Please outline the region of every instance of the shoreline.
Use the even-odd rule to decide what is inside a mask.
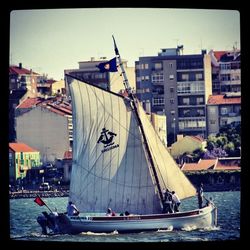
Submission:
[[[24,191],[13,192],[9,192],[9,199],[13,199],[30,198],[36,198],[37,194],[38,195],[42,198],[47,198],[64,197],[68,197],[69,195],[69,190],[47,191],[38,191],[22,190]]]
[[[22,190],[24,191],[13,192],[9,192],[9,199],[13,199],[32,198],[36,198],[37,194],[38,195],[42,198],[49,198],[64,197],[68,197],[69,195],[69,190],[65,190],[49,191],[40,191],[26,190]],[[240,191],[240,187],[229,188],[221,187],[222,188],[214,187],[208,187],[203,191],[206,192],[227,192]]]

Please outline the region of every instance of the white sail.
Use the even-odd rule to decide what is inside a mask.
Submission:
[[[153,127],[141,105],[137,102],[137,108],[142,124],[143,128],[152,158],[154,165],[156,169],[157,175],[161,189],[167,188],[171,191],[175,191],[178,195],[180,199],[181,199],[193,196],[196,194],[196,190],[187,178],[183,173],[178,166],[175,161],[162,143],[160,139],[156,133]]]
[[[127,210],[133,213],[143,214],[152,213],[156,213],[161,211],[160,201],[155,184],[148,166],[142,142],[142,138],[134,112],[132,112],[129,102],[123,97],[104,90],[83,82],[67,77],[71,93],[73,113],[73,124],[74,128],[73,137],[73,159],[70,188],[70,195],[69,199],[76,203],[81,212],[104,212],[109,207],[118,212],[123,212]]]
[[[74,201],[78,207],[82,212],[105,212],[109,206],[116,211],[123,212],[127,210],[133,213],[144,214],[161,212],[160,198],[156,184],[157,181],[153,173],[152,168],[148,160],[149,158],[135,112],[132,111],[129,101],[123,97],[67,76],[71,92],[73,111],[74,140],[73,147],[73,160],[70,189],[70,200]],[[138,103],[138,112],[157,174],[159,183],[161,189],[167,188],[176,192],[180,198],[192,196],[196,193],[194,188],[176,164],[156,134],[142,107]]]

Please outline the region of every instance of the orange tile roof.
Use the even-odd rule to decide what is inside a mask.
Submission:
[[[9,148],[15,152],[38,152],[38,150],[34,149],[27,145],[23,143],[9,143]]]
[[[56,99],[54,100],[44,100],[40,98],[28,98],[22,102],[17,108],[32,108],[33,105],[40,106],[43,108],[45,108],[57,114],[62,115],[72,115],[72,111],[71,104],[65,102],[57,104],[55,103]]]
[[[198,163],[184,163],[184,164],[181,169],[184,171],[196,171],[212,169],[216,166],[217,160],[218,159],[200,159]]]
[[[220,61],[221,56],[222,56],[228,52],[225,51],[215,51],[213,52],[215,57],[217,60],[218,61]]]
[[[30,75],[32,73],[36,75],[38,75],[37,73],[33,72],[32,71],[25,68],[21,68],[18,66],[10,66],[9,69],[9,74],[10,74],[25,75],[23,74],[28,75],[26,74]]]
[[[210,95],[208,99],[208,104],[219,104],[217,105],[222,104],[241,104],[241,97],[225,97],[225,95]]]
[[[239,170],[242,168],[236,165],[229,165],[231,166],[225,165],[217,165],[215,168],[215,170],[233,170],[231,171],[235,170]]]
[[[37,104],[42,102],[43,101],[39,98],[28,98],[26,99],[22,102],[22,103],[17,106],[17,108],[21,108],[19,109],[26,108],[31,108],[35,105],[37,105]]]
[[[204,140],[202,137],[198,136],[188,136],[195,140],[200,141],[198,142],[203,142]]]

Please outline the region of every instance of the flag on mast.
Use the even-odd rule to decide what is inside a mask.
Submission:
[[[40,197],[41,196],[37,196],[34,201],[36,203],[40,206],[42,206],[46,205],[44,202]]]
[[[117,71],[116,57],[110,60],[110,61],[98,64],[96,67],[98,67],[101,73],[108,72],[117,72],[118,70]]]

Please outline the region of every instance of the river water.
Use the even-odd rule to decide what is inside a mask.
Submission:
[[[36,220],[37,216],[47,209],[45,206],[41,207],[36,204],[33,199],[10,199],[10,236],[11,240],[40,241],[89,242],[173,242],[186,242],[209,241],[238,240],[240,237],[240,192],[235,191],[233,192],[213,192],[205,193],[206,198],[211,197],[218,208],[218,225],[216,228],[204,230],[198,230],[186,229],[182,231],[168,231],[148,232],[124,234],[112,233],[108,234],[83,233],[76,235],[60,235],[46,236],[41,234],[41,229]],[[60,197],[56,198],[42,198],[51,209],[57,208],[58,212],[64,212],[67,206],[68,198],[66,197]],[[183,201],[181,205],[181,211],[193,209],[197,208],[197,201],[196,196],[186,201]]]

